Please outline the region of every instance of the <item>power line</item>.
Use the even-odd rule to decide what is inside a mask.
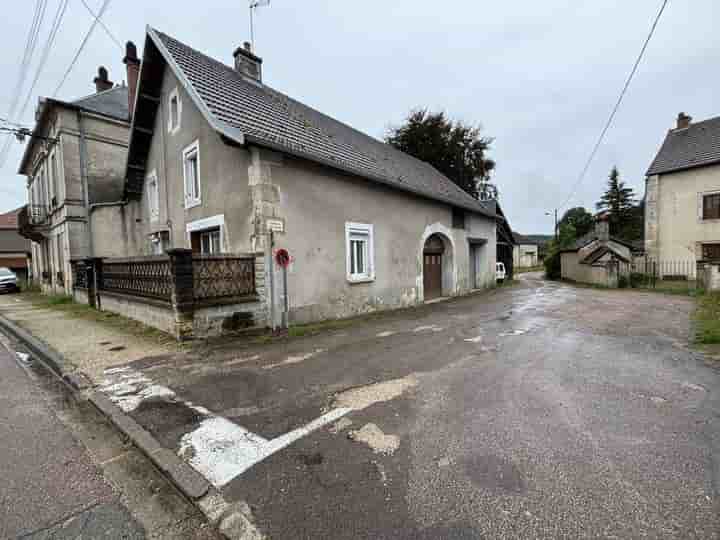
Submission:
[[[111,40],[115,42],[121,50],[125,50],[122,44],[114,35],[104,23],[99,19],[97,14],[92,10],[85,0],[80,0],[90,14],[92,16],[93,16],[104,30],[107,35],[111,38]]]
[[[41,75],[55,40],[65,14],[69,0],[61,0],[56,11],[50,30],[41,54],[34,78],[25,98],[23,105],[18,114],[14,118],[22,117],[26,110],[38,81]],[[11,138],[7,138],[4,145],[0,151],[0,166],[4,166],[7,158],[12,140]]]
[[[74,57],[60,82],[53,93],[54,98],[66,81],[69,75],[76,63],[80,55],[84,49],[95,28],[110,2],[110,0],[104,0],[99,12],[95,17],[90,27],[86,33]]]
[[[47,4],[47,0],[39,0],[36,4],[30,30],[27,38],[16,86],[14,90],[14,96],[8,114],[9,119],[16,120],[20,115],[16,115],[17,107],[25,80],[26,79],[34,52],[37,45],[37,41],[44,17]],[[9,136],[5,138],[0,154],[0,166],[4,166],[13,139]]]
[[[575,194],[577,189],[583,181],[586,174],[613,121],[634,76],[644,55],[650,41],[655,31],[661,17],[667,5],[669,0],[664,0],[655,18],[649,33],[630,73],[625,83],[617,101],[581,173],[574,185],[570,193],[559,209],[564,208]]]

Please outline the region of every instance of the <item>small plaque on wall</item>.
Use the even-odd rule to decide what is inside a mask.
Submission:
[[[272,231],[276,233],[284,233],[284,220],[280,219],[266,219],[266,225],[268,231]]]

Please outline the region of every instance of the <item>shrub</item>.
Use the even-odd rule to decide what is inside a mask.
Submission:
[[[627,276],[621,274],[618,278],[618,288],[626,288],[628,287],[630,282]]]
[[[555,249],[550,252],[544,261],[545,271],[545,278],[553,280],[560,280],[562,275],[561,270],[561,255],[559,250]]]

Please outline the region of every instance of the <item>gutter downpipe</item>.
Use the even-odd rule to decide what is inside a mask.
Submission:
[[[79,143],[79,154],[81,178],[84,204],[86,212],[88,243],[89,257],[94,257],[94,250],[91,219],[91,212],[89,200],[89,189],[87,177],[87,149],[85,133],[83,122],[82,110],[77,109],[77,116],[80,138]]]

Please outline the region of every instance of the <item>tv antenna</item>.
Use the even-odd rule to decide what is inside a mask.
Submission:
[[[249,0],[250,22],[250,30],[251,46],[254,53],[255,48],[254,29],[254,12],[256,8],[270,5],[270,0]]]

